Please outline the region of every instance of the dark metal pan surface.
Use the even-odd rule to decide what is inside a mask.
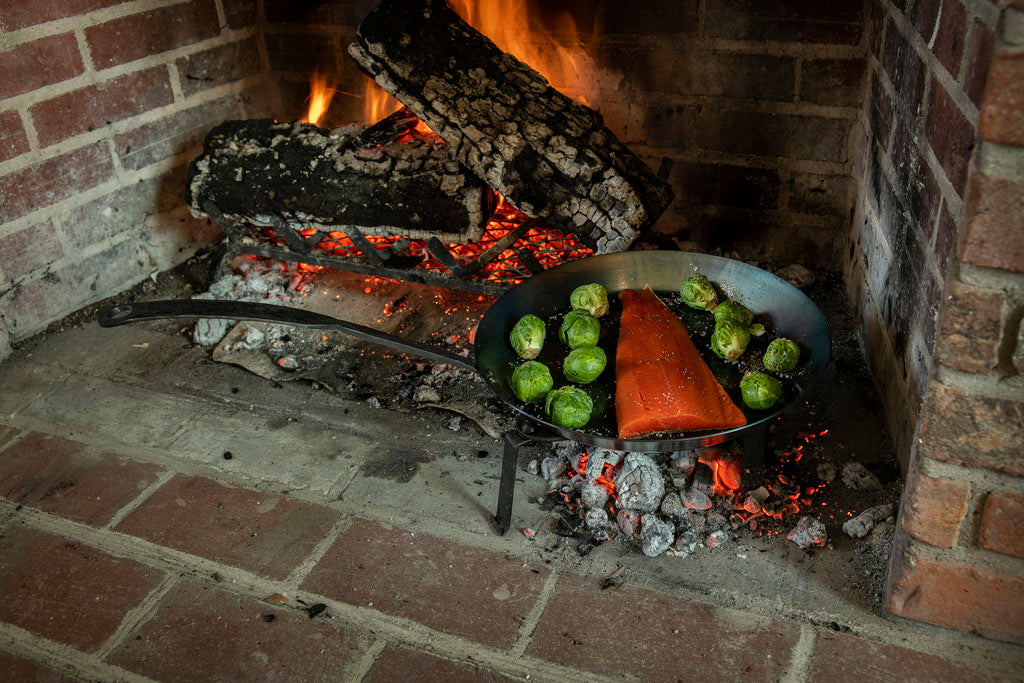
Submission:
[[[507,292],[488,309],[478,327],[475,343],[476,364],[441,349],[317,313],[287,307],[240,302],[195,300],[143,302],[112,307],[99,312],[101,326],[114,326],[143,320],[198,317],[264,321],[336,331],[413,354],[479,371],[492,390],[515,411],[564,438],[615,450],[655,452],[676,450],[717,444],[768,420],[799,401],[806,390],[820,377],[829,359],[831,344],[829,328],[820,311],[804,294],[784,280],[758,268],[730,259],[686,252],[646,251],[598,256],[571,262],[534,276]],[[649,286],[681,317],[708,365],[749,419],[747,425],[735,429],[665,433],[642,439],[618,439],[614,406],[614,356],[620,307],[617,294],[626,289],[638,289]],[[558,326],[569,307],[569,295],[576,286],[598,282],[608,290],[612,309],[602,320],[601,344],[609,358],[609,365],[598,380],[584,387],[595,401],[594,415],[583,431],[561,428],[550,422],[539,405],[524,404],[515,397],[509,379],[520,361],[508,341],[511,329],[521,316],[532,313],[547,321],[548,340],[538,360],[548,365],[557,387],[568,383],[562,374],[562,362],[568,350],[557,339]],[[802,360],[791,376],[783,378],[784,396],[771,410],[755,411],[744,407],[737,388],[744,369],[739,364],[723,362],[710,352],[707,340],[714,322],[710,313],[690,309],[682,304],[678,292],[683,280],[698,270],[718,285],[728,298],[744,303],[769,330],[763,338],[754,340],[744,358],[756,357],[772,337],[786,336],[801,346]]]

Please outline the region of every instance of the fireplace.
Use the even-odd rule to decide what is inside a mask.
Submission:
[[[607,126],[655,171],[666,157],[674,161],[669,177],[676,199],[649,232],[652,245],[721,253],[776,264],[798,263],[818,273],[840,270],[906,482],[885,605],[895,615],[1019,642],[1024,626],[1007,608],[1021,591],[1022,409],[1022,182],[1021,9],[980,0],[908,0],[861,3],[748,2],[744,0],[694,0],[630,7],[615,3],[537,3],[529,36],[542,52],[570,35],[560,17],[570,15],[594,80],[548,75],[554,86],[598,109]],[[192,217],[182,198],[188,165],[204,135],[224,119],[301,119],[313,70],[327,74],[340,92],[328,113],[332,124],[372,123],[390,111],[366,115],[367,80],[345,51],[374,2],[211,1],[123,3],[85,2],[79,14],[17,1],[0,10],[6,43],[0,57],[6,95],[0,106],[0,192],[5,208],[0,237],[0,347],[4,352],[67,314],[175,265],[221,237],[216,224]],[[508,283],[529,275],[510,265]]]

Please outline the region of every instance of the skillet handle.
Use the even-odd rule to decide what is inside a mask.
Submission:
[[[165,300],[124,304],[101,310],[98,316],[98,323],[103,327],[110,327],[147,320],[184,318],[206,318],[256,321],[307,327],[312,329],[338,331],[352,337],[386,346],[416,356],[454,365],[477,373],[477,368],[471,360],[450,353],[440,348],[388,334],[363,325],[353,323],[310,311],[289,307],[247,302],[207,300]]]

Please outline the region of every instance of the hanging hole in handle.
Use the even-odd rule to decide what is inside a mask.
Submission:
[[[130,316],[133,312],[133,307],[130,305],[119,305],[110,309],[109,314],[109,320],[122,320]]]

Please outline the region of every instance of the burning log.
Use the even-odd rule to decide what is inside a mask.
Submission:
[[[377,83],[402,102],[447,142],[455,157],[526,214],[542,218],[561,229],[575,231],[600,254],[624,250],[658,218],[673,198],[669,187],[602,125],[598,113],[551,88],[545,78],[465,23],[443,0],[384,0],[363,21],[348,52]]]
[[[321,232],[342,231],[354,226],[364,233],[425,238],[436,236],[444,242],[470,242],[480,238],[496,205],[493,192],[449,154],[445,145],[432,134],[415,131],[406,119],[397,115],[366,129],[358,127],[330,130],[303,123],[276,123],[269,119],[225,122],[207,134],[203,153],[190,166],[188,196],[194,216],[206,216],[205,203],[212,202],[226,218],[261,226],[287,226],[296,230],[314,228]]]

